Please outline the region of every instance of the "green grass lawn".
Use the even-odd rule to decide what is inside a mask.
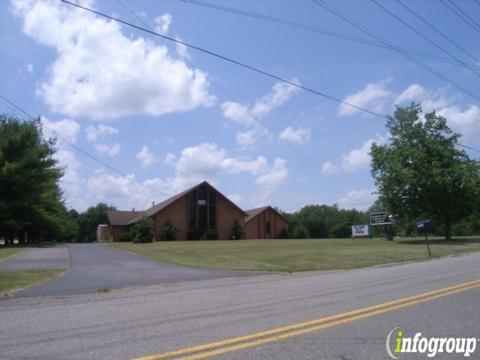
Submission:
[[[150,257],[157,260],[181,265],[210,268],[258,271],[297,271],[320,270],[347,269],[398,262],[411,261],[419,261],[428,259],[426,246],[424,240],[410,238],[391,242],[381,239],[345,239],[309,239],[263,240],[211,241],[182,241],[160,242],[145,244],[121,243],[113,243],[106,245]],[[433,257],[458,254],[476,251],[480,251],[480,238],[459,238],[452,241],[447,241],[436,239],[430,240]]]
[[[1,261],[6,258],[14,255],[24,250],[25,249],[0,246],[0,261]]]
[[[13,292],[17,290],[23,289],[37,284],[51,280],[63,274],[66,270],[64,269],[58,269],[54,270],[28,270],[9,272],[0,272],[0,296],[2,296]]]

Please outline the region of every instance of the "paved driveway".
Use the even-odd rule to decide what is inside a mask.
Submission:
[[[248,276],[254,273],[183,267],[158,262],[145,257],[122,251],[98,244],[70,244],[53,248],[49,248],[51,261],[44,261],[49,257],[44,248],[35,248],[8,260],[0,265],[0,270],[10,268],[15,270],[31,268],[54,268],[69,267],[70,271],[61,277],[48,283],[38,285],[16,293],[15,296],[60,295],[96,292],[100,288],[106,288],[110,289],[137,286],[210,279],[226,277]]]

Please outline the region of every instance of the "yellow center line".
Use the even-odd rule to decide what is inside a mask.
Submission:
[[[444,288],[372,306],[330,316],[271,329],[242,336],[225,339],[205,344],[185,348],[160,354],[136,358],[136,360],[161,360],[168,359],[197,360],[204,359],[226,353],[253,347],[313,332],[365,318],[411,306],[442,297],[480,287],[480,279]]]

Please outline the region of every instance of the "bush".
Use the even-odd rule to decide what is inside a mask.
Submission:
[[[177,236],[178,229],[174,226],[171,220],[167,219],[165,222],[161,231],[161,238],[162,240],[171,241],[176,240]]]
[[[196,230],[192,230],[187,233],[187,239],[190,240],[198,240],[202,239],[206,232],[198,229]]]
[[[304,225],[299,224],[295,226],[292,232],[292,238],[301,239],[309,238],[309,233],[307,229]]]
[[[138,243],[147,243],[153,241],[153,220],[148,217],[144,217],[135,222],[135,223],[130,230],[130,235],[133,242]]]
[[[207,240],[217,240],[218,238],[218,237],[217,233],[213,231],[209,231],[207,234]]]
[[[126,231],[121,233],[119,238],[119,242],[131,242],[132,240],[132,239],[130,235],[129,231]]]
[[[282,229],[279,234],[278,237],[280,239],[289,239],[290,237],[290,235],[287,229],[286,228],[282,228]]]
[[[242,239],[244,235],[244,227],[240,222],[238,219],[236,219],[233,224],[232,228],[231,232],[232,231],[231,239],[234,240],[238,239]]]

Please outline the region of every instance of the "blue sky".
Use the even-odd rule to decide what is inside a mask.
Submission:
[[[68,206],[81,210],[102,200],[121,209],[144,208],[202,180],[208,180],[244,208],[270,204],[292,212],[307,204],[337,204],[343,208],[366,209],[376,198],[374,184],[369,171],[369,148],[373,142],[388,142],[384,119],[366,114],[207,55],[166,42],[150,35],[75,9],[58,1],[13,0],[0,2],[0,43],[2,50],[0,93],[34,115],[42,115],[48,136],[51,128],[63,137],[57,141],[57,158],[66,171],[62,183]],[[395,51],[228,13],[175,0],[155,1],[121,0],[126,6],[157,31],[222,54],[311,88],[382,114],[391,114],[395,104],[407,104],[412,101],[422,102],[425,111],[436,110],[447,117],[450,126],[464,135],[462,143],[480,148],[480,109],[476,99],[419,66]],[[414,57],[480,98],[479,76],[456,61],[479,65],[479,33],[438,1],[401,1],[435,26],[472,55],[473,59],[426,26],[395,1],[380,1],[383,5],[454,56],[447,55],[368,0],[327,2],[397,46],[448,58],[450,62]],[[369,36],[310,1],[212,1],[214,3],[285,19],[370,40]],[[138,20],[117,1],[79,1],[98,10],[137,24]],[[480,20],[480,7],[472,0],[455,2],[467,13]],[[113,172],[78,152],[65,139],[122,172]],[[12,111],[11,107],[2,104],[2,111]]]

